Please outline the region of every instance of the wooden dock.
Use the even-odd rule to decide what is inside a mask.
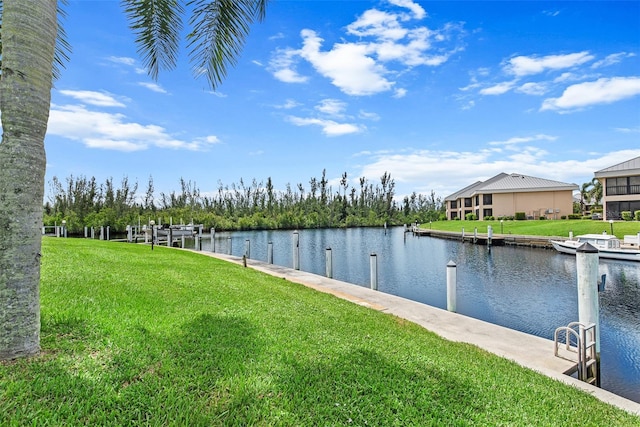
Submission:
[[[491,240],[491,246],[502,246],[507,245],[532,247],[552,249],[553,247],[549,240],[566,240],[566,237],[552,236],[534,236],[507,234],[498,234],[494,233]],[[487,245],[489,239],[487,233],[479,233],[464,231],[459,232],[436,230],[420,228],[413,228],[406,231],[411,232],[416,236],[426,236],[460,241],[465,243],[469,243],[483,245]]]

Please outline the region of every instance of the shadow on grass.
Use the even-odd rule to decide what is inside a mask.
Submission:
[[[261,346],[256,329],[251,323],[240,317],[203,314],[183,326],[180,334],[172,339],[169,345],[171,354],[177,364],[181,365],[184,372],[189,372],[197,376],[205,376],[214,382],[216,377],[223,375],[233,375],[242,372],[247,361],[255,358],[261,352]]]
[[[22,425],[46,421],[53,425],[130,425],[140,423],[158,425],[211,425],[218,407],[213,401],[219,396],[218,385],[228,377],[241,376],[246,362],[257,357],[261,349],[255,328],[243,318],[205,314],[196,317],[181,327],[177,334],[170,336],[151,332],[144,326],[133,327],[120,337],[110,336],[88,321],[71,316],[44,319],[43,330],[47,337],[43,342],[43,356],[0,366],[0,425]]]
[[[394,419],[400,426],[423,420],[427,426],[432,422],[439,424],[465,420],[472,412],[481,410],[477,405],[478,397],[472,386],[426,362],[404,366],[386,358],[374,350],[358,348],[325,360],[298,361],[291,360],[288,369],[280,373],[280,386],[289,399],[291,411],[307,424],[328,424],[383,425]]]

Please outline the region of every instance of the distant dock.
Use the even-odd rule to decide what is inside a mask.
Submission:
[[[550,236],[534,236],[507,234],[494,234],[491,239],[491,246],[502,246],[507,245],[533,247],[551,249],[553,248],[550,242],[551,239],[560,240],[566,240],[566,237]],[[417,236],[426,236],[454,240],[481,245],[489,245],[489,236],[485,233],[477,233],[474,231],[469,232],[465,230],[460,232],[447,231],[419,228],[413,227],[407,232],[411,232]]]

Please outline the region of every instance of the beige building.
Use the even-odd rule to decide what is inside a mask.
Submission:
[[[515,216],[516,212],[524,212],[527,219],[536,219],[543,217],[550,219],[558,219],[573,213],[573,192],[580,188],[576,185],[518,174],[508,174],[502,173],[486,181],[479,181],[445,198],[447,219],[459,218],[464,220],[467,213],[475,214],[477,219],[482,220],[487,217],[491,216],[495,218],[510,216]]]
[[[621,219],[621,212],[626,211],[630,211],[633,216],[634,212],[640,210],[640,156],[610,167],[601,170],[594,173],[595,177],[599,180],[602,185],[603,191],[602,203],[603,207],[603,219]]]

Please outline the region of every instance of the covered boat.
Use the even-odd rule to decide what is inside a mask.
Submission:
[[[562,253],[571,254],[575,254],[578,247],[585,243],[589,243],[593,246],[598,249],[599,257],[601,258],[634,261],[640,261],[640,249],[621,247],[621,241],[616,237],[612,235],[602,234],[587,234],[578,236],[573,240],[558,241],[556,240],[549,240],[556,250]]]

